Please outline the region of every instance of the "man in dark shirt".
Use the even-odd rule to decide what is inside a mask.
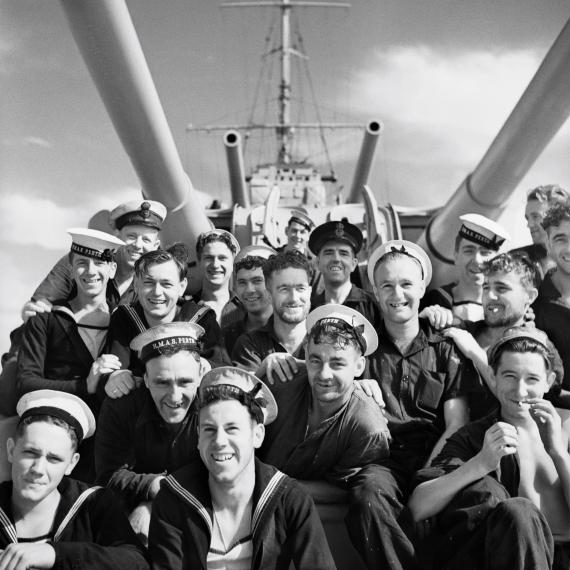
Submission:
[[[468,408],[465,393],[465,361],[455,348],[452,341],[437,333],[427,322],[418,320],[419,302],[431,277],[431,264],[428,257],[420,247],[410,242],[397,240],[383,244],[373,252],[369,261],[368,273],[380,305],[383,321],[379,330],[379,347],[370,358],[371,376],[379,382],[386,405],[386,416],[391,435],[390,458],[378,466],[372,466],[357,475],[357,484],[376,492],[368,515],[381,530],[382,543],[379,549],[369,551],[369,567],[411,570],[420,567],[411,541],[408,537],[411,521],[404,507],[413,474],[440,450],[447,437],[468,421]],[[349,511],[348,522],[357,525],[362,513]],[[366,548],[366,538],[353,531],[351,535],[353,541],[362,540],[361,550]]]
[[[346,221],[331,221],[320,225],[313,230],[309,239],[309,248],[317,258],[317,265],[322,277],[324,289],[321,293],[313,296],[311,302],[312,309],[325,304],[343,304],[358,311],[376,327],[380,322],[380,312],[377,304],[373,296],[362,289],[351,283],[350,277],[358,265],[357,256],[362,246],[363,240],[362,234],[358,227]]]
[[[145,367],[144,385],[122,398],[116,399],[106,399],[101,410],[95,448],[97,478],[99,482],[113,489],[122,497],[126,511],[131,511],[131,524],[143,537],[147,537],[152,501],[159,491],[161,481],[166,475],[197,457],[197,427],[194,411],[194,399],[202,374],[199,352],[203,329],[197,324],[185,322],[174,322],[150,328],[133,339],[131,346],[138,354]]]

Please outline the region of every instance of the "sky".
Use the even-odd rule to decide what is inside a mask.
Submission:
[[[443,204],[482,157],[570,15],[566,0],[429,0],[355,0],[350,10],[299,10],[298,17],[323,120],[363,123],[376,118],[385,124],[370,182],[378,197],[398,205],[434,207]],[[85,225],[93,213],[139,195],[139,183],[77,50],[59,2],[42,0],[0,0],[0,224],[2,280],[0,300],[0,352],[8,347],[8,332],[18,324],[20,308],[50,267],[70,246],[65,228]],[[186,135],[186,125],[245,122],[256,88],[264,40],[274,16],[271,9],[223,9],[213,0],[130,0],[128,5],[182,160],[195,187],[213,197],[229,200],[225,159],[220,137],[207,139]],[[565,124],[514,192],[506,223],[515,245],[530,242],[523,218],[524,193],[535,185],[555,182],[570,188],[570,125]],[[333,141],[329,149],[345,185],[349,185],[360,142],[360,134]]]

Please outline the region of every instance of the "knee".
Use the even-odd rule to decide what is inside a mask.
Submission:
[[[494,521],[501,520],[505,528],[511,528],[522,529],[534,524],[538,520],[542,520],[542,515],[539,509],[528,499],[521,497],[513,497],[502,501],[496,506],[490,516],[490,520]]]
[[[384,510],[389,507],[401,506],[401,493],[398,487],[390,477],[385,477],[383,471],[370,469],[366,473],[364,477],[360,477],[353,484],[350,489],[349,501],[350,507],[367,511],[373,509],[380,510]]]

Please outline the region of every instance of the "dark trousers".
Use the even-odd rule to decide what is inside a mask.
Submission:
[[[415,549],[411,540],[412,520],[409,511],[405,506],[407,501],[407,490],[411,476],[415,470],[410,473],[408,468],[390,462],[385,465],[369,465],[361,470],[350,482],[349,507],[345,520],[350,539],[369,570],[414,570],[422,567],[416,561]]]
[[[553,568],[554,544],[549,525],[540,510],[529,500],[521,497],[511,497],[503,486],[492,477],[488,476],[468,486],[458,493],[438,517],[439,530],[444,536],[436,552],[434,568],[442,569],[475,570],[547,570]]]

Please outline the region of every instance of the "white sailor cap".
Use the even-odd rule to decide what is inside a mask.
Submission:
[[[277,254],[276,250],[270,247],[265,245],[260,244],[258,245],[253,245],[247,246],[239,251],[234,260],[234,263],[237,263],[247,257],[260,257],[266,260],[273,255]]]
[[[306,211],[306,210],[299,208],[295,208],[291,210],[291,216],[288,222],[288,224],[295,222],[305,227],[310,232],[315,226],[315,224]]]
[[[72,239],[71,251],[85,256],[110,262],[113,258],[112,252],[126,243],[115,236],[101,231],[85,228],[71,228],[67,230]]]
[[[459,231],[459,235],[468,240],[491,250],[498,251],[501,245],[511,237],[506,230],[496,222],[482,215],[473,213],[469,213],[459,217],[462,223]]]
[[[144,363],[149,360],[164,354],[169,354],[174,349],[192,351],[199,353],[202,347],[200,339],[204,333],[204,328],[197,324],[189,322],[173,322],[171,323],[161,324],[150,328],[136,336],[130,343],[130,348],[138,353],[140,360]]]
[[[196,248],[200,253],[206,244],[212,241],[221,241],[227,245],[235,257],[241,250],[239,243],[233,234],[225,230],[216,228],[202,233],[198,237]]]
[[[341,324],[345,327],[348,325],[353,331],[357,340],[361,347],[363,355],[366,356],[375,352],[378,346],[378,335],[372,324],[358,311],[344,305],[336,304],[326,304],[316,308],[308,314],[306,321],[306,325],[309,336],[312,328],[317,324],[324,322],[334,324]]]
[[[267,425],[274,421],[278,413],[277,403],[272,393],[265,383],[252,373],[236,367],[226,366],[210,370],[202,378],[198,392],[198,405],[200,409],[215,401],[221,400],[220,396],[231,397],[239,401],[254,413],[258,422]]]
[[[141,225],[160,230],[167,214],[167,209],[161,202],[150,200],[138,199],[122,203],[110,212],[109,217],[110,225],[120,231],[125,225]]]
[[[87,404],[80,398],[73,394],[56,390],[42,389],[24,394],[17,403],[16,410],[21,422],[27,417],[45,415],[56,417],[66,422],[75,432],[79,442],[94,435],[96,424],[95,417]]]
[[[432,275],[432,264],[426,252],[421,247],[414,243],[406,240],[392,240],[382,244],[375,249],[369,259],[367,271],[370,282],[374,285],[374,271],[379,260],[386,254],[392,252],[398,252],[411,257],[415,259],[419,262],[422,269],[423,281],[426,287],[430,283]]]

